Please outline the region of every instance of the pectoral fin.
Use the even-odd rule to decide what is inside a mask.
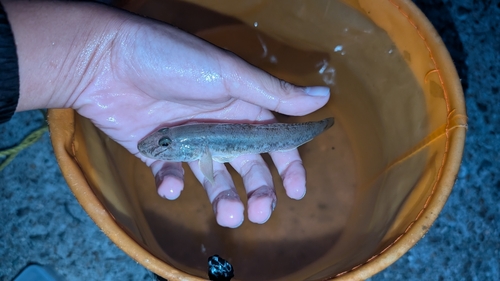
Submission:
[[[213,167],[213,163],[212,156],[208,147],[206,147],[205,151],[202,155],[199,161],[199,167],[202,173],[210,182],[210,183],[214,184]]]

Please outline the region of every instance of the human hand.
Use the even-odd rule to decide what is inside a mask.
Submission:
[[[233,122],[257,123],[275,120],[271,111],[289,115],[304,115],[320,108],[329,100],[329,89],[322,87],[300,88],[275,78],[243,61],[234,55],[195,37],[165,24],[101,6],[88,5],[88,12],[107,19],[103,22],[97,18],[91,30],[84,31],[87,36],[77,52],[77,69],[66,75],[66,79],[78,79],[78,83],[71,83],[68,87],[72,93],[65,100],[63,107],[71,107],[90,120],[105,133],[143,161],[151,168],[156,180],[159,195],[168,199],[176,199],[183,188],[183,169],[180,163],[165,162],[146,158],[138,152],[137,143],[160,126],[170,126],[197,120],[208,120],[228,123]],[[268,220],[276,203],[276,197],[270,170],[260,155],[243,155],[228,163],[242,176],[248,198],[248,219],[256,223],[263,223]],[[224,164],[214,162],[214,185],[204,177],[195,161],[188,165],[204,187],[213,206],[217,221],[221,226],[236,227],[242,224],[244,207],[235,190],[234,184]],[[305,194],[305,171],[298,152],[295,148],[291,151],[269,153],[281,177],[288,196],[294,199],[301,199]],[[98,25],[101,21],[105,26]]]

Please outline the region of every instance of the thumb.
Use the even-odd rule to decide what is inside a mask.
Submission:
[[[249,64],[237,57],[231,57],[234,59],[228,68],[222,68],[225,86],[230,96],[262,107],[282,114],[298,116],[305,115],[314,111],[322,107],[328,102],[330,95],[330,91],[328,87],[319,86],[309,87],[300,87],[279,79]]]

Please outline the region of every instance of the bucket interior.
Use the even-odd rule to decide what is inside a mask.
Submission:
[[[276,208],[268,222],[262,225],[253,224],[246,220],[237,230],[218,226],[206,194],[186,164],[185,188],[178,200],[170,201],[157,196],[154,178],[149,168],[97,129],[85,118],[75,115],[73,147],[74,156],[93,192],[122,229],[151,255],[188,274],[206,278],[207,257],[216,254],[228,260],[235,268],[236,280],[322,280],[345,273],[374,258],[407,231],[427,203],[439,178],[447,143],[445,131],[450,113],[440,78],[425,43],[408,21],[390,1],[296,1],[284,0],[262,1],[194,1],[148,0],[121,3],[122,7],[172,24],[235,53],[252,64],[282,79],[298,85],[325,85],[331,88],[331,99],[324,108],[305,117],[276,116],[279,122],[296,122],[317,120],[332,116],[337,120],[334,127],[298,149],[307,172],[307,195],[298,202],[286,196],[279,177],[269,157],[265,156],[273,174],[278,199]],[[230,168],[241,199],[247,198],[239,175]]]

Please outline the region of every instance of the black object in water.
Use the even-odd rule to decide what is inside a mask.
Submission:
[[[217,255],[214,255],[208,258],[208,271],[209,279],[213,281],[229,281],[234,277],[234,273],[233,266],[227,261],[223,259]]]

